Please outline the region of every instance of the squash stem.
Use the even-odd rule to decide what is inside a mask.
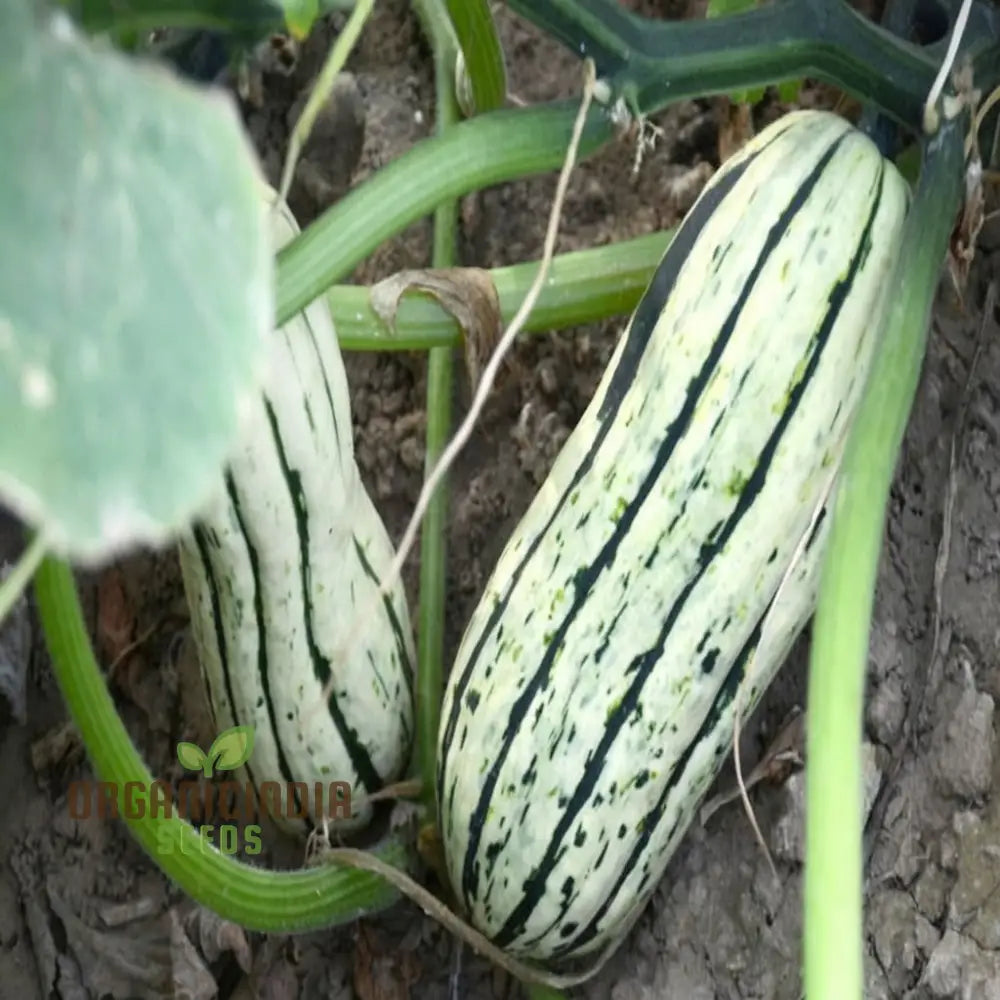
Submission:
[[[861,1000],[863,991],[862,784],[860,744],[863,731],[863,699],[871,617],[889,490],[925,352],[931,310],[954,220],[962,198],[964,120],[949,121],[924,145],[923,166],[901,243],[904,248],[894,271],[894,291],[882,330],[882,338],[847,446],[833,507],[833,519],[813,629],[808,695],[804,983],[807,1000]]]
[[[639,18],[609,0],[511,0],[511,6],[578,52],[598,54],[612,91],[626,98],[633,113],[648,115],[678,100],[811,76],[826,80],[878,106],[903,125],[919,127],[925,98],[938,67],[935,45],[923,49],[901,41],[839,0],[779,0],[746,13],[707,21],[659,22]],[[385,241],[436,210],[438,205],[484,187],[559,169],[570,137],[577,108],[570,100],[529,108],[502,109],[459,122],[420,142],[331,207],[279,252],[277,271],[277,324],[282,324],[351,271]],[[977,86],[987,91],[1000,80],[1000,12],[980,2],[975,6],[966,35]],[[590,156],[614,137],[615,130],[607,111],[596,104],[590,112],[577,160]]]
[[[502,50],[487,0],[446,0],[447,9],[464,62],[471,92],[472,104],[478,114],[505,106],[507,94],[506,70]],[[457,53],[453,49],[449,54],[448,64],[441,67],[440,74],[451,74]]]
[[[536,333],[565,329],[617,316],[627,316],[636,307],[675,231],[664,230],[607,246],[561,254],[553,258],[545,285],[521,332]],[[383,323],[371,304],[371,288],[352,285],[334,285],[326,295],[342,351],[412,351],[461,346],[462,336],[458,322],[434,298],[418,295],[402,297],[391,329]],[[489,270],[489,276],[498,293],[502,323],[505,327],[513,318],[536,277],[541,261],[534,261]]]
[[[510,7],[549,32],[576,54],[594,59],[600,77],[606,78],[615,94],[626,97],[633,113],[649,115],[678,100],[730,92],[810,76],[838,86],[865,102],[870,100],[907,128],[920,128],[923,105],[940,61],[941,44],[922,48],[896,37],[841,0],[777,0],[745,12],[712,19],[665,20],[642,17],[627,10],[616,0],[509,0]],[[988,4],[977,4],[966,43],[968,54],[977,56],[996,43],[1000,17]],[[976,66],[977,84],[983,87],[986,62]]]
[[[32,576],[46,554],[46,544],[44,535],[40,532],[35,535],[6,578],[0,584],[0,626],[21,594],[31,581]]]
[[[561,168],[579,105],[572,101],[564,101],[529,109],[503,109],[452,125],[435,136],[423,139],[324,212],[279,252],[277,263],[277,325],[282,325],[336,281],[344,279],[383,242],[437,210],[438,206],[477,189]],[[578,158],[593,154],[613,136],[613,125],[603,109],[594,106],[589,115]]]
[[[159,808],[153,778],[124,727],[92,651],[71,570],[65,562],[47,556],[35,575],[35,595],[56,679],[100,782],[109,783],[117,816],[127,824],[137,841],[161,870],[189,896],[222,917],[259,932],[296,933],[342,924],[390,905],[399,898],[398,892],[380,877],[369,872],[326,864],[294,871],[272,871],[246,863],[220,852],[208,837],[210,826],[198,831],[171,806],[167,810]],[[97,801],[105,792],[87,781],[71,784],[66,806],[80,816],[100,808]],[[402,866],[408,860],[405,846],[392,838],[374,852],[386,862]],[[167,786],[166,799],[173,803]]]
[[[430,815],[434,815],[437,736],[443,685],[443,663],[447,525],[447,480],[435,490],[428,506],[421,533],[417,705],[417,734],[416,763],[422,783],[422,797]],[[416,7],[434,51],[437,130],[443,133],[459,118],[453,85],[456,48],[448,14],[441,0],[419,0]],[[425,475],[429,475],[446,445],[450,434],[453,361],[451,345],[431,348],[428,359],[425,459]],[[457,202],[450,198],[437,206],[434,215],[432,263],[435,268],[452,267],[456,261]]]

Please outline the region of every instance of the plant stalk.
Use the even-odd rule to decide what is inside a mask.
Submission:
[[[904,229],[901,254],[892,279],[894,291],[882,331],[882,338],[849,439],[832,508],[833,516],[813,629],[808,695],[804,977],[805,995],[811,1000],[862,1000],[863,990],[862,771],[863,700],[870,626],[889,490],[925,354],[931,310],[963,189],[965,119],[947,122],[925,145],[922,172]]]
[[[190,897],[225,918],[253,931],[291,933],[335,926],[390,906],[400,894],[377,874],[326,864],[294,871],[271,871],[226,856],[173,809],[170,816],[150,808],[154,781],[123,724],[93,654],[71,569],[65,562],[49,557],[43,561],[35,576],[36,600],[56,678],[99,781],[111,784],[117,811],[141,846],[162,871]],[[408,860],[403,844],[390,840],[375,851],[384,861],[401,866]]]
[[[810,76],[844,89],[860,100],[873,103],[905,127],[919,129],[924,102],[939,63],[941,43],[923,48],[895,36],[841,0],[776,0],[746,12],[713,19],[657,20],[631,13],[615,0],[509,0],[510,6],[582,57],[590,56],[616,95],[624,97],[633,113],[649,115],[678,100],[762,86]],[[986,0],[977,0],[967,34],[966,51],[979,59],[1000,40],[1000,15]],[[990,84],[993,56],[977,65],[977,86]]]
[[[549,332],[630,314],[640,299],[674,233],[668,229],[611,245],[562,254],[553,258],[545,285],[521,332],[525,333]],[[409,351],[461,346],[463,334],[457,320],[434,299],[424,294],[406,294],[401,298],[392,329],[387,326],[371,306],[371,289],[366,286],[334,285],[326,295],[342,351]],[[504,327],[513,319],[537,274],[541,262],[535,261],[489,270],[488,274],[496,289]]]
[[[277,259],[277,326],[283,324],[336,281],[341,280],[382,243],[415,222],[433,213],[439,205],[480,188],[560,168],[578,108],[574,102],[566,101],[530,109],[504,109],[455,124],[436,136],[422,140],[319,216],[310,226],[283,247]],[[591,109],[581,146],[581,157],[595,152],[613,135],[613,125],[601,109]]]
[[[447,569],[447,479],[434,490],[428,505],[420,536],[420,605],[419,610],[416,762],[422,785],[422,798],[429,815],[435,815],[436,750],[444,674],[444,623]],[[417,0],[417,8],[434,51],[437,129],[441,134],[458,120],[459,112],[453,86],[456,51],[447,12],[441,0]],[[450,345],[431,348],[428,359],[425,453],[425,475],[429,475],[446,445],[451,431],[451,412],[453,349]],[[457,201],[451,200],[439,204],[434,215],[432,263],[435,268],[449,268],[456,262]]]

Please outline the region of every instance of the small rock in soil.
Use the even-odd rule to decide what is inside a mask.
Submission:
[[[1000,871],[1000,850],[997,845],[1000,832],[1000,820],[992,815],[972,818],[972,814],[965,814],[959,828],[958,867],[958,879],[951,894],[948,921],[952,927],[958,928],[981,947],[990,950],[1000,950]]]
[[[970,670],[965,672],[965,683],[950,715],[939,725],[936,741],[935,770],[942,792],[964,799],[978,800],[983,798],[991,789],[995,741],[993,725],[994,703],[990,695],[976,690]]]
[[[930,861],[921,873],[913,889],[914,898],[920,911],[932,921],[937,922],[943,917],[947,903],[951,880],[943,870]]]
[[[1000,1000],[1000,956],[984,952],[971,940],[950,929],[944,935],[931,955],[921,981],[933,997],[960,1000]]]
[[[937,944],[940,935],[931,923],[915,909],[913,898],[907,893],[892,889],[885,889],[878,893],[869,903],[871,914],[870,925],[873,929],[873,943],[876,955],[885,973],[894,995],[901,995],[912,980],[915,972],[922,968],[926,959]]]
[[[960,825],[963,817],[968,817],[974,822],[978,820],[974,813],[959,813],[953,819],[953,830],[945,830],[940,839],[939,847],[940,865],[945,872],[954,874],[957,870],[959,855],[959,843]]]
[[[869,729],[876,740],[886,746],[893,746],[901,733],[906,713],[906,702],[903,691],[902,678],[904,674],[902,644],[895,621],[874,624],[870,645],[870,690],[868,698],[867,719]]]
[[[169,914],[171,979],[174,995],[187,997],[191,1000],[214,1000],[218,990],[214,979],[194,945],[186,934],[182,921],[176,910],[172,909]]]

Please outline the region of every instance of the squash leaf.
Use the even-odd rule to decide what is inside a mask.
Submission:
[[[47,11],[33,0],[7,0],[0,25],[0,129],[4,182],[0,187],[0,225],[6,249],[0,273],[0,426],[17,432],[0,434],[0,501],[44,535],[53,553],[92,566],[139,544],[166,545],[220,489],[222,468],[238,442],[243,412],[257,400],[274,316],[274,262],[257,159],[230,96],[186,82],[158,64],[131,58],[80,35],[63,10]]]

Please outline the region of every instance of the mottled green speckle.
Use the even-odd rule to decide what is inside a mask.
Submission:
[[[749,479],[739,470],[734,470],[725,488],[727,495],[732,497],[736,497],[740,496],[746,487]]]
[[[683,676],[675,681],[672,686],[672,693],[680,697],[686,696],[691,687],[693,676],[689,674]]]

